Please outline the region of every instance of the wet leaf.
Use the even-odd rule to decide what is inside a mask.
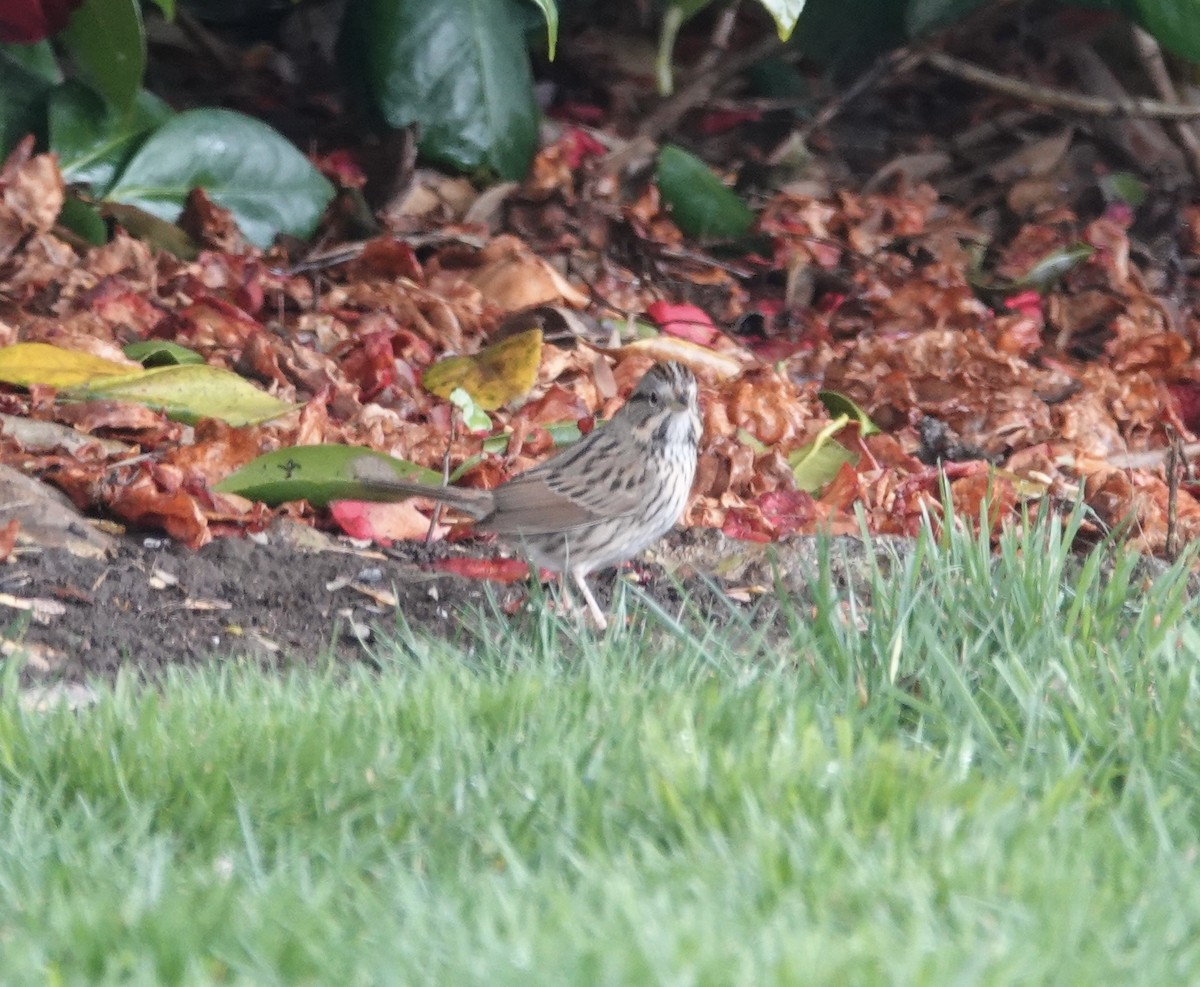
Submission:
[[[223,479],[213,487],[217,492],[234,494],[273,505],[304,499],[314,506],[321,507],[335,500],[373,500],[363,485],[369,478],[411,480],[437,485],[441,483],[441,476],[435,472],[364,447],[332,444],[284,447],[259,457]]]
[[[1118,0],[1116,7],[1135,19],[1163,45],[1193,63],[1200,61],[1200,26],[1192,0]]]
[[[815,502],[809,492],[801,490],[784,490],[770,491],[758,498],[757,505],[765,520],[770,523],[776,536],[797,532],[815,520],[817,515]]]
[[[984,4],[987,0],[912,0],[905,6],[905,23],[911,37],[917,37],[965,18],[971,11]]]
[[[434,364],[423,374],[423,384],[427,390],[448,400],[455,389],[462,388],[484,411],[493,411],[526,395],[535,382],[542,351],[542,333],[539,328],[515,335],[483,349],[475,355],[451,357]]]

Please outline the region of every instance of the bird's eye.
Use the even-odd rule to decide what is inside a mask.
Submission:
[[[651,392],[649,395],[649,401],[652,406],[657,406],[660,401],[660,395],[656,392]]]

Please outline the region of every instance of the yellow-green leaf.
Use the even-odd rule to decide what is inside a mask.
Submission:
[[[181,228],[135,206],[107,200],[102,207],[102,213],[114,219],[130,234],[154,247],[168,252],[183,260],[192,260],[199,256],[200,249]]]
[[[797,489],[814,494],[832,481],[844,463],[855,463],[858,456],[831,438],[849,423],[850,417],[843,414],[825,426],[813,440],[789,454],[788,461],[792,469]]]
[[[63,389],[80,385],[92,380],[125,376],[137,370],[133,366],[86,353],[37,342],[26,342],[0,348],[0,381],[22,387],[28,387],[37,384]]]
[[[207,417],[222,420],[234,426],[252,424],[275,418],[298,407],[267,394],[236,374],[223,369],[206,365],[184,365],[154,368],[117,378],[98,379],[65,391],[64,396],[80,399],[104,399],[135,402],[164,412],[171,418],[190,424]]]
[[[542,349],[542,333],[540,329],[532,329],[514,335],[485,348],[475,355],[446,358],[429,368],[423,375],[423,385],[432,393],[447,399],[456,388],[464,389],[479,407],[486,411],[492,411],[526,395],[535,382]]]
[[[766,453],[770,450],[770,446],[762,442],[750,432],[743,428],[739,428],[736,432],[736,437],[739,442],[750,447],[756,455],[761,455]]]
[[[441,474],[386,455],[365,447],[329,444],[283,448],[259,457],[220,481],[214,488],[218,492],[235,494],[272,505],[304,499],[314,506],[322,507],[334,500],[378,500],[363,485],[371,479],[412,480],[437,485],[442,483]]]
[[[856,403],[846,396],[834,391],[823,390],[818,392],[818,397],[831,416],[835,418],[843,416],[859,423],[861,435],[865,436],[880,433],[880,429]]]
[[[459,387],[454,389],[449,396],[450,402],[460,410],[465,425],[468,431],[474,433],[490,431],[492,426],[491,419],[464,388]]]

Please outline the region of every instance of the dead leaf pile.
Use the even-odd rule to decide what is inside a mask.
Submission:
[[[234,425],[213,413],[183,425],[134,396],[72,391],[50,373],[0,384],[0,462],[50,481],[85,510],[198,547],[214,537],[260,530],[279,512],[375,537],[424,537],[428,518],[407,505],[381,520],[358,508],[315,509],[303,503],[272,507],[213,490],[218,481],[273,449],[334,443],[367,447],[440,472],[466,466],[461,483],[491,486],[546,457],[563,429],[586,430],[611,413],[655,359],[685,360],[701,379],[705,433],[694,495],[684,521],[760,541],[822,530],[857,532],[860,512],[872,532],[914,533],[924,513],[940,514],[943,481],[962,514],[977,519],[986,498],[992,527],[1017,517],[1021,506],[1084,497],[1103,526],[1127,525],[1138,547],[1161,553],[1170,521],[1184,539],[1200,534],[1200,506],[1187,479],[1172,499],[1162,461],[1129,468],[1121,457],[1192,440],[1200,425],[1200,370],[1192,356],[1200,322],[1194,308],[1162,301],[1134,256],[1128,211],[1116,206],[1086,223],[1061,204],[1001,238],[986,238],[966,215],[902,174],[871,193],[776,194],[761,211],[757,232],[764,247],[733,263],[687,248],[651,185],[629,201],[605,168],[602,147],[570,131],[542,152],[526,186],[507,191],[508,230],[498,236],[438,209],[333,261],[296,264],[282,252],[232,251],[227,217],[210,203],[189,217],[205,249],[192,261],[157,253],[120,231],[103,247],[85,249],[54,229],[63,183],[52,158],[18,150],[0,170],[0,348],[37,342],[141,371],[127,346],[161,340],[197,354],[205,367],[234,373],[292,411],[267,420]],[[45,446],[6,424],[15,420],[66,425],[86,440]],[[545,306],[582,315],[588,332],[545,333]],[[1190,207],[1177,248],[1194,259],[1200,252],[1200,207]],[[832,413],[825,390],[851,400],[866,416]]]

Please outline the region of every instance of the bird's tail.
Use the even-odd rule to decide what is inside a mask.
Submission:
[[[479,519],[491,513],[494,507],[492,491],[448,486],[440,486],[379,475],[377,470],[372,468],[375,464],[368,460],[366,469],[357,471],[355,478],[355,499],[380,502],[392,502],[415,496],[424,497],[445,503],[475,519]]]

